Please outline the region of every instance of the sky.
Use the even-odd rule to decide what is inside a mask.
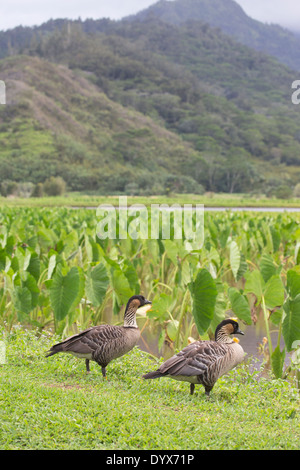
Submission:
[[[79,17],[83,19],[90,18],[96,19],[108,17],[112,19],[120,19],[128,15],[136,13],[157,2],[154,0],[0,0],[0,30],[12,28],[18,25],[29,26],[38,25],[52,18],[66,18],[75,19]],[[258,20],[269,23],[277,23],[288,28],[300,31],[300,0],[237,0],[249,16]]]

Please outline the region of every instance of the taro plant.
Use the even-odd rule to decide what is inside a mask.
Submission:
[[[262,309],[268,342],[269,351],[272,370],[276,378],[282,378],[283,374],[283,369],[287,353],[292,351],[294,343],[300,339],[300,272],[298,266],[288,270],[286,274],[286,284],[284,281],[284,276],[281,271],[282,267],[275,265],[270,257],[265,255],[261,258],[260,269],[256,269],[248,272],[246,276],[245,293],[255,296],[255,306]],[[277,326],[277,340],[274,348],[271,336],[271,326]],[[285,346],[281,351],[281,339],[283,338]]]
[[[212,332],[228,311],[249,325],[257,314],[263,316],[267,335],[272,369],[277,378],[282,376],[284,361],[300,339],[300,248],[300,226],[296,216],[287,214],[259,214],[226,212],[205,214],[204,243],[201,247],[184,240],[175,240],[172,232],[169,240],[165,240],[160,232],[158,239],[136,240],[130,238],[99,240],[96,232],[97,220],[95,210],[3,208],[0,214],[0,320],[9,330],[15,322],[54,330],[64,335],[85,327],[103,322],[121,323],[125,303],[132,294],[143,293],[153,301],[152,309],[138,319],[146,344],[149,335],[162,353],[165,342],[174,350],[184,347],[190,338],[205,337]],[[274,327],[278,331],[275,343],[270,342]]]

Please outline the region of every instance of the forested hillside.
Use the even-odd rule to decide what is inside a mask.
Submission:
[[[0,74],[6,82],[8,91],[8,105],[1,108],[1,118],[0,137],[1,144],[0,167],[0,176],[1,180],[42,182],[52,176],[61,176],[72,190],[124,191],[130,183],[135,183],[137,188],[141,187],[144,192],[161,191],[164,186],[172,183],[178,185],[180,190],[185,187],[197,192],[201,188],[194,179],[182,176],[184,160],[192,169],[194,158],[194,151],[188,143],[184,143],[180,137],[168,131],[149,118],[110,100],[96,85],[79,73],[74,73],[65,66],[53,64],[37,57],[20,56],[7,59],[0,64]],[[168,169],[171,160],[171,165],[176,177]]]
[[[0,62],[0,79],[7,81],[7,106],[0,108],[0,180],[41,182],[52,176],[61,176],[72,190],[108,192],[130,192],[136,194],[215,191],[236,192],[259,190],[269,194],[282,185],[292,188],[298,183],[300,174],[300,133],[299,110],[291,101],[291,86],[296,73],[269,56],[242,45],[219,30],[197,21],[189,21],[180,25],[170,24],[152,17],[115,22],[107,20],[70,21],[64,20],[51,21],[37,28],[20,28],[0,34],[1,53],[6,56]]]
[[[255,49],[269,54],[275,57],[280,61],[295,70],[300,70],[300,38],[292,32],[276,24],[266,24],[249,17],[244,11],[240,5],[233,0],[159,0],[158,2],[133,17],[133,19],[158,18],[168,23],[172,24],[179,25],[189,20],[203,21],[211,26],[220,28],[225,33],[230,35],[243,44]]]

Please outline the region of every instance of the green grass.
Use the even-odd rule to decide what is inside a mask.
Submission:
[[[299,393],[290,383],[280,380],[273,381],[264,379],[257,380],[257,373],[250,373],[247,366],[243,365],[218,381],[209,400],[205,398],[203,387],[199,386],[194,395],[190,397],[188,384],[165,379],[146,381],[141,378],[142,374],[155,368],[155,364],[149,356],[136,348],[129,354],[108,365],[108,380],[103,380],[99,366],[93,362],[90,375],[86,375],[84,362],[67,355],[60,355],[45,359],[44,354],[55,339],[45,334],[38,338],[34,332],[15,327],[11,334],[5,337],[6,351],[6,364],[0,366],[1,393],[0,398],[0,448],[7,450],[33,449],[172,450],[221,449],[299,449],[300,436]]]
[[[207,207],[264,207],[269,208],[296,207],[300,207],[300,198],[283,199],[260,197],[252,197],[247,194],[216,194],[212,197],[208,195],[182,194],[175,194],[171,196],[159,195],[149,197],[137,196],[128,196],[127,201],[128,206],[134,204],[143,204],[146,206],[153,204],[194,204],[203,204]],[[0,206],[16,206],[39,207],[58,207],[62,206],[71,207],[97,207],[101,204],[111,204],[117,207],[119,206],[119,196],[105,196],[87,195],[79,193],[70,193],[63,196],[35,198],[8,198],[0,197]]]

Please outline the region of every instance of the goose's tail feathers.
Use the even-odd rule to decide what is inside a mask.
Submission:
[[[150,372],[144,375],[143,376],[144,379],[154,379],[162,377],[165,374],[162,374],[159,370],[155,370],[157,371]]]
[[[60,343],[58,344],[57,344],[51,347],[50,350],[46,352],[45,357],[48,357],[63,351],[63,349]]]

